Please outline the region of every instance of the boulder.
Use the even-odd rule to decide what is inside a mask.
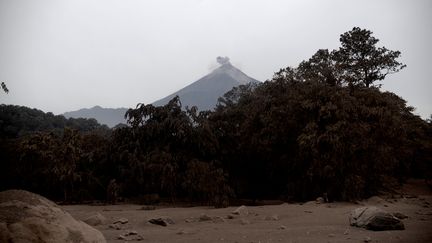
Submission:
[[[351,226],[361,227],[370,230],[378,231],[387,230],[404,230],[404,224],[397,218],[391,214],[383,210],[373,206],[368,207],[363,207],[355,209],[351,213],[350,218],[350,222]]]
[[[82,221],[92,226],[96,226],[105,224],[107,223],[107,219],[102,215],[100,213],[90,216]]]
[[[39,195],[27,191],[19,190],[9,190],[0,192],[0,242],[44,242],[48,243],[63,242],[73,242],[92,243],[107,242],[102,233],[83,222],[75,219],[68,213],[60,208],[53,202]]]

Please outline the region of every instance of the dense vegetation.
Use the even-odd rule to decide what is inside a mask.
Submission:
[[[265,83],[237,87],[221,98],[215,111],[197,112],[195,107],[183,110],[178,96],[165,105],[158,107],[140,104],[134,109],[129,109],[126,115],[130,126],[113,129],[111,136],[101,136],[96,126],[79,131],[68,123],[62,123],[63,133],[41,132],[28,134],[18,133],[19,138],[6,137],[2,131],[0,189],[18,187],[41,193],[52,198],[70,201],[105,199],[107,190],[114,188],[113,183],[118,183],[119,195],[130,198],[158,195],[173,201],[184,200],[207,203],[217,206],[226,206],[231,198],[307,200],[326,194],[330,200],[350,200],[367,197],[394,186],[411,176],[431,178],[432,154],[432,123],[417,117],[403,99],[390,92],[381,92],[376,82],[406,66],[396,60],[401,53],[376,46],[378,40],[367,30],[355,28],[341,36],[341,46],[337,51],[321,50],[295,68],[283,68]],[[7,130],[2,122],[0,130]],[[9,122],[18,126],[23,123]]]
[[[67,127],[77,130],[81,132],[86,132],[98,130],[102,133],[108,133],[109,131],[108,127],[104,125],[100,125],[95,119],[73,118],[66,119],[63,115],[55,115],[51,112],[45,113],[41,110],[33,109],[27,107],[1,104],[0,107],[0,138],[16,138],[36,132],[49,132],[62,133],[64,128]]]

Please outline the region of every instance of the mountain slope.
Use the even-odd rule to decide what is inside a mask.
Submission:
[[[180,97],[183,107],[190,106],[197,106],[199,110],[212,110],[217,103],[218,98],[222,96],[234,87],[252,82],[253,83],[260,82],[248,76],[231,64],[226,57],[225,62],[220,62],[222,65],[209,74],[191,84],[168,96],[153,103],[153,105],[158,106],[165,105],[170,100],[177,95]]]
[[[93,107],[88,109],[88,108],[81,109],[76,111],[67,112],[63,114],[66,118],[93,118],[97,120],[100,124],[105,124],[109,126],[109,127],[113,127],[120,123],[126,123],[124,116],[127,110],[126,108],[115,108],[117,109],[109,108],[103,108],[99,106],[95,106]]]
[[[164,98],[153,103],[154,106],[159,106],[167,104],[169,100],[178,95],[183,107],[189,106],[187,107],[197,106],[199,110],[212,110],[216,106],[218,98],[222,96],[234,87],[245,84],[260,82],[248,76],[232,65],[227,57],[218,57],[217,60],[221,65],[221,66],[202,78]],[[109,108],[103,108],[99,106],[88,109],[82,109],[75,111],[63,113],[63,115],[68,118],[94,118],[101,124],[105,124],[111,127],[113,127],[120,123],[126,123],[124,116],[127,110],[126,108],[119,108],[115,109]]]

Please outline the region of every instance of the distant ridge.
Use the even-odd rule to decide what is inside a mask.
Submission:
[[[104,108],[100,106],[95,106],[91,108],[84,108],[76,111],[66,112],[63,115],[67,118],[93,118],[97,120],[100,124],[104,124],[112,128],[120,123],[126,124],[126,120],[123,118],[128,108]]]
[[[217,62],[222,65],[207,75],[179,90],[153,103],[154,106],[161,106],[166,104],[173,98],[178,95],[182,104],[183,108],[195,106],[200,110],[213,110],[217,103],[218,98],[222,96],[234,87],[250,83],[258,83],[261,82],[248,76],[240,70],[233,66],[230,62],[228,57],[217,57]],[[66,118],[94,118],[101,124],[105,124],[111,128],[121,123],[126,125],[126,120],[123,118],[128,108],[119,108],[115,109],[111,108],[103,108],[99,106],[93,106],[95,107],[82,109],[75,111],[67,112],[63,114]]]
[[[158,106],[167,104],[169,100],[178,95],[183,107],[197,106],[198,110],[213,110],[217,103],[218,98],[222,96],[234,87],[250,83],[258,83],[259,81],[248,76],[231,64],[228,57],[218,57],[217,61],[222,65],[210,73],[191,84],[171,94],[166,97],[154,102],[153,105]]]

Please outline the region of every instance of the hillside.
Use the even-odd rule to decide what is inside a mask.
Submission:
[[[63,114],[66,118],[92,118],[96,119],[99,123],[104,124],[110,127],[113,127],[120,123],[126,123],[124,116],[127,110],[126,108],[104,108],[99,106],[95,106],[91,108],[86,108],[75,111],[67,112]]]

